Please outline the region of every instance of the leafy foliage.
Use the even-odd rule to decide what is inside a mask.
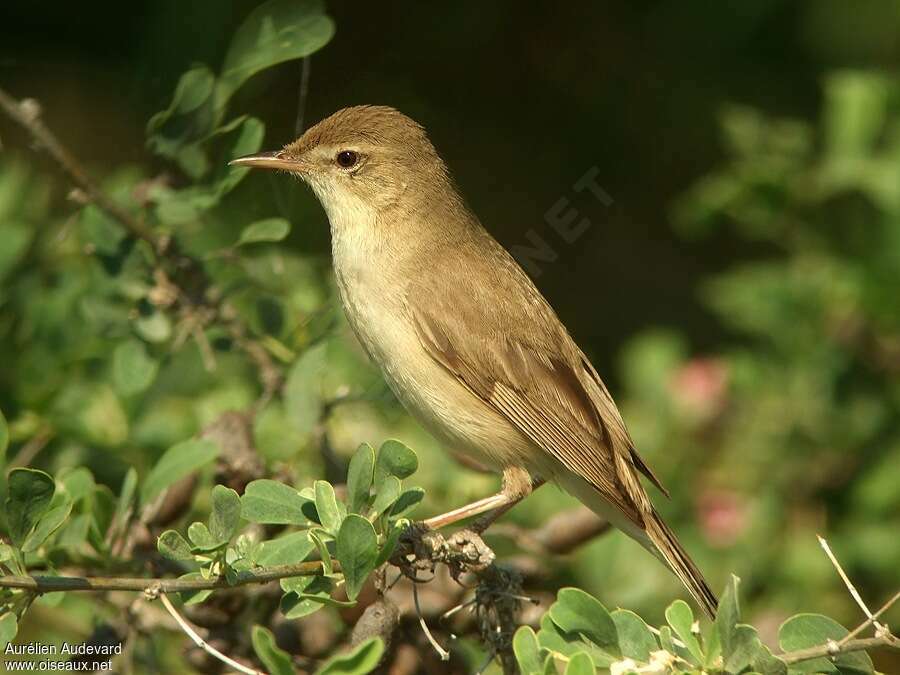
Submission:
[[[675,675],[698,672],[738,675],[744,673],[763,673],[767,675],[788,675],[789,666],[762,643],[753,627],[740,622],[737,594],[738,580],[733,578],[722,595],[722,601],[714,624],[704,635],[685,601],[677,600],[666,609],[667,624],[653,630],[636,615],[625,610],[607,611],[601,603],[579,589],[562,589],[541,622],[541,629],[537,634],[528,626],[520,627],[513,638],[513,648],[520,671],[527,675],[558,671],[555,664],[566,663],[565,672],[594,673],[599,669],[608,669],[612,673],[666,672]],[[820,647],[847,635],[847,630],[829,618],[814,614],[799,614],[785,621],[779,632],[780,647],[786,652],[812,647]],[[875,673],[870,657],[863,652],[853,652],[833,658],[825,657],[791,664],[790,672],[830,672],[861,675]]]
[[[430,505],[459,506],[467,497],[483,496],[492,485],[430,452],[434,443],[398,416],[383,387],[345,330],[324,261],[297,246],[307,211],[283,204],[278,193],[260,198],[245,170],[226,162],[260,150],[266,129],[258,118],[232,112],[237,92],[259,73],[322,48],[333,36],[333,22],[315,0],[268,0],[253,10],[235,34],[220,68],[194,65],[177,82],[168,105],[147,122],[147,147],[156,157],[139,165],[111,169],[100,187],[153,236],[141,238],[96,204],[56,199],[61,189],[5,154],[0,164],[0,457],[7,463],[0,568],[6,574],[54,577],[63,569],[85,569],[101,576],[163,574],[183,581],[225,580],[224,585],[179,594],[186,614],[200,604],[250,627],[249,638],[237,639],[243,658],[258,660],[270,673],[295,673],[295,652],[283,641],[283,627],[326,617],[334,635],[364,608],[374,575],[388,562],[427,490],[405,482],[412,476],[428,488]],[[664,476],[691,469],[673,492],[674,517],[690,523],[697,515],[699,550],[714,549],[719,574],[739,568],[752,591],[738,604],[738,584],[734,577],[724,591],[714,626],[699,626],[688,604],[675,600],[656,629],[634,611],[610,610],[585,590],[566,586],[540,618],[512,635],[512,648],[522,673],[703,672],[779,675],[799,672],[873,673],[872,660],[863,651],[787,664],[780,653],[824,645],[847,636],[847,629],[822,614],[799,614],[782,621],[774,644],[769,602],[780,621],[786,608],[812,603],[835,615],[847,614],[847,603],[831,587],[832,571],[805,535],[822,524],[874,594],[895,585],[899,554],[894,521],[899,504],[894,469],[900,459],[899,391],[896,385],[899,323],[895,289],[900,286],[900,137],[897,81],[879,73],[839,72],[827,80],[821,125],[771,118],[745,107],[727,109],[722,117],[727,159],[674,206],[677,230],[689,243],[724,231],[763,250],[758,259],[725,270],[705,285],[703,298],[729,338],[712,355],[698,356],[671,330],[640,334],[625,347],[620,401],[642,451]],[[648,598],[670,597],[656,563],[618,554],[604,541],[570,560],[538,558],[554,573],[546,583],[554,592],[563,580],[611,595],[629,593],[628,604],[654,615]],[[34,604],[77,615],[84,625],[115,625],[108,602],[0,588],[0,644],[35,634]],[[341,650],[336,639],[314,668],[319,673],[371,673],[389,647],[380,638],[355,639],[355,647]],[[533,526],[559,507],[563,498],[546,492],[534,496],[512,515]],[[297,575],[280,577],[278,598],[244,583],[265,569],[296,567]],[[463,636],[453,648],[473,671],[490,651]],[[428,467],[402,441],[387,440],[377,450],[359,440],[397,436],[427,446]]]

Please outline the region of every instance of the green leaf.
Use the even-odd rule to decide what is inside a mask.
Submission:
[[[561,589],[558,593],[556,602],[552,604],[548,612],[554,624],[565,632],[582,634],[601,648],[618,651],[618,636],[615,623],[606,608],[596,599],[582,590],[570,587]]]
[[[623,657],[646,663],[650,661],[650,653],[659,649],[659,645],[646,623],[636,614],[628,610],[619,609],[612,612],[611,616],[616,626],[620,650]]]
[[[740,581],[738,577],[732,575],[729,582],[721,595],[716,615],[715,622],[721,645],[722,653],[726,660],[732,652],[736,626],[740,620],[739,596],[738,592]]]
[[[73,505],[73,500],[67,495],[63,495],[58,504],[52,505],[40,518],[22,545],[22,551],[26,553],[35,551],[66,521],[71,512]]]
[[[391,508],[398,499],[402,490],[400,480],[394,476],[385,476],[379,485],[372,506],[372,514],[376,517]]]
[[[363,443],[359,447],[351,459],[348,470],[347,490],[350,513],[361,514],[368,505],[374,475],[375,455],[374,449],[370,445]]]
[[[425,493],[424,489],[419,487],[415,487],[404,491],[395,502],[390,513],[391,518],[396,518],[406,516],[423,500]]]
[[[18,629],[16,616],[13,612],[7,611],[0,618],[0,650],[5,650],[7,644],[15,638]]]
[[[380,490],[380,485],[387,476],[394,476],[402,480],[413,474],[418,469],[418,461],[415,453],[401,442],[394,440],[388,440],[379,448],[375,471],[375,480],[376,488]]]
[[[325,531],[320,528],[316,528],[308,530],[308,535],[315,545],[318,550],[320,558],[322,561],[325,574],[329,575],[333,574],[333,567],[332,556],[327,546],[323,536],[330,536]]]
[[[0,463],[4,460],[6,451],[9,444],[9,433],[8,424],[1,410],[0,411]]]
[[[305,350],[289,370],[284,387],[284,400],[285,410],[294,429],[300,434],[311,434],[320,418],[323,405],[321,386],[326,367],[326,344],[322,343]]]
[[[282,580],[282,588],[288,591],[282,596],[280,604],[280,612],[288,619],[298,619],[313,613],[323,607],[330,598],[333,588],[333,583],[330,578],[323,576],[314,576]]]
[[[301,531],[288,534],[275,539],[263,542],[260,550],[256,557],[256,561],[259,565],[272,566],[300,562],[306,559],[315,548],[315,544],[309,537],[307,531]]]
[[[309,521],[303,512],[304,505],[311,501],[301,496],[296,489],[282,483],[267,479],[259,479],[251,482],[247,485],[241,499],[242,517],[252,522],[264,524],[281,524],[308,525]]]
[[[254,625],[252,632],[252,643],[254,651],[270,675],[294,675],[295,671],[289,654],[277,646],[273,633],[260,625]]]
[[[93,475],[90,470],[84,467],[76,467],[70,470],[63,470],[57,477],[74,503],[86,498],[93,494],[96,485]]]
[[[171,485],[201,468],[215,459],[219,453],[219,448],[213,441],[194,439],[178,443],[165,452],[150,472],[142,487],[141,496],[142,503],[146,504]]]
[[[341,525],[342,518],[333,487],[328,481],[317,480],[314,484],[316,509],[321,523],[324,529],[332,535],[336,535]]]
[[[340,527],[336,543],[336,556],[341,565],[341,570],[345,579],[347,596],[351,600],[355,600],[371,572],[375,569],[375,565],[378,555],[377,536],[373,526],[366,518],[355,514],[351,514],[345,518]]]
[[[114,516],[115,522],[119,523],[124,519],[132,505],[136,491],[137,485],[137,471],[132,467],[130,467],[124,477],[116,505]]]
[[[698,640],[696,636],[692,631],[694,620],[692,611],[688,604],[682,600],[675,600],[665,611],[666,620],[678,636],[687,649],[696,661],[695,665],[699,665],[704,661],[704,656]]]
[[[209,530],[214,539],[223,542],[229,542],[238,528],[241,516],[241,500],[236,491],[221,485],[217,485],[212,489],[211,502],[211,513],[209,523]]]
[[[767,656],[771,656],[767,649],[762,643],[755,628],[746,624],[737,624],[732,639],[732,651],[724,661],[725,668],[728,673],[741,673],[749,669],[756,670],[755,664],[766,662]]]
[[[541,655],[541,649],[534,631],[530,626],[520,626],[514,634],[512,645],[517,662],[522,675],[541,675],[543,671],[543,659]]]
[[[586,651],[591,654],[592,659],[598,667],[608,667],[614,662],[619,660],[618,656],[597,647],[583,638],[581,634],[565,632],[555,624],[550,615],[546,613],[542,618],[540,624],[540,630],[537,635],[540,646],[544,649],[561,654],[567,657],[572,657],[576,652]]]
[[[43,471],[27,468],[16,468],[11,471],[8,477],[8,496],[5,503],[7,525],[11,541],[15,546],[20,547],[37,522],[42,517],[49,507],[55,491],[55,485],[53,479]]]
[[[362,643],[348,652],[332,657],[317,671],[315,675],[364,675],[373,671],[380,663],[384,650],[383,641],[377,636]]]
[[[851,71],[840,71],[829,76],[826,81],[825,139],[828,152],[837,156],[862,157],[869,156],[883,129],[892,89],[890,81],[879,73]]]
[[[249,171],[249,168],[228,167],[230,161],[239,157],[257,152],[261,147],[265,132],[265,125],[255,117],[242,116],[230,122],[216,131],[216,135],[223,136],[217,143],[222,147],[216,164],[217,170],[212,179],[210,190],[215,203],[239,184]]]
[[[402,525],[401,523],[395,522],[388,534],[379,552],[375,565],[376,568],[388,561],[395,549],[401,535],[406,530],[406,525]],[[401,521],[404,523],[408,523],[408,521]]]
[[[167,530],[160,535],[157,542],[157,547],[160,554],[168,559],[178,561],[193,560],[190,544],[177,531],[171,530]]]
[[[565,670],[565,675],[595,675],[596,671],[594,664],[590,656],[584,652],[578,652],[570,658]]]
[[[193,546],[191,548],[191,553],[205,553],[213,551],[223,546],[225,542],[221,542],[213,537],[205,523],[199,522],[193,522],[188,529],[188,538]]]
[[[224,107],[231,96],[244,82],[256,73],[285,61],[301,58],[316,52],[329,42],[334,33],[334,23],[324,12],[323,4],[318,0],[269,0],[253,10],[235,33],[225,58],[221,75],[216,91],[216,103],[218,108]]]
[[[212,132],[216,123],[213,104],[215,77],[206,66],[196,66],[183,74],[179,80],[168,108],[153,115],[147,125],[147,146],[158,155],[175,160],[188,175],[195,179],[205,173],[208,168],[208,161],[198,143]]]
[[[194,605],[204,602],[214,591],[210,589],[202,590],[184,591],[179,593],[179,595],[185,605]],[[205,578],[201,572],[192,572],[180,576],[179,579],[188,580],[200,580]]]
[[[132,339],[118,345],[113,353],[112,375],[115,388],[122,396],[129,396],[137,394],[147,389],[152,383],[156,376],[159,364],[147,354],[146,348],[143,342]]]
[[[286,219],[277,217],[257,221],[249,225],[242,230],[237,245],[241,245],[264,242],[277,242],[283,240],[290,233],[290,224]]]
[[[783,623],[779,630],[778,636],[781,649],[788,652],[827,644],[829,640],[838,641],[846,636],[849,631],[832,619],[822,615],[805,613],[793,616]],[[866,652],[853,652],[834,656],[830,658],[824,657],[812,660],[791,664],[791,670],[813,673],[839,673],[843,675],[868,675],[874,672],[872,660]]]

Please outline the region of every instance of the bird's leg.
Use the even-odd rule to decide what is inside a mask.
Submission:
[[[425,520],[424,525],[430,529],[437,529],[486,512],[498,510],[488,516],[489,520],[482,526],[481,531],[520,501],[526,497],[536,488],[544,483],[543,479],[532,480],[530,473],[522,467],[507,467],[503,472],[503,478],[501,491],[491,496],[476,501],[438,516]]]

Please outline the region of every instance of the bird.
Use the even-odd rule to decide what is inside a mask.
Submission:
[[[517,503],[543,481],[552,481],[649,550],[674,573],[707,616],[714,617],[718,601],[700,571],[652,503],[642,477],[668,496],[663,484],[639,454],[609,390],[545,298],[515,259],[491,236],[464,201],[446,165],[420,124],[391,106],[365,105],[342,108],[306,130],[299,138],[274,152],[262,152],[234,159],[232,166],[282,170],[306,183],[322,205],[330,225],[333,267],[340,298],[349,326],[404,408],[447,448],[503,475],[499,493],[456,511],[461,518]]]

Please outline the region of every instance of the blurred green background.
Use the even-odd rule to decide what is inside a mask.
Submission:
[[[745,615],[771,641],[781,620],[798,611],[818,611],[854,626],[861,616],[814,538],[825,535],[866,599],[878,606],[900,578],[900,1],[762,0],[755,2],[433,3],[327,3],[337,30],[331,43],[313,56],[305,118],[309,124],[344,106],[362,103],[392,104],[424,124],[486,228],[508,247],[525,245],[535,233],[552,245],[558,259],[541,264],[536,282],[606,379],[643,454],[673,494],[659,506],[717,589],[732,571],[743,579]],[[254,368],[212,329],[217,368],[205,369],[197,343],[160,328],[144,304],[149,281],[123,278],[132,262],[98,221],[66,199],[68,186],[16,127],[0,117],[0,405],[13,430],[8,463],[40,433],[49,437],[32,464],[53,472],[83,464],[116,493],[129,465],[145,472],[164,449],[196,432],[226,410],[248,408],[260,393]],[[209,272],[259,336],[269,336],[287,374],[286,389],[263,408],[254,423],[254,441],[271,472],[287,471],[299,484],[324,475],[323,436],[340,461],[362,442],[398,437],[420,452],[418,482],[429,490],[420,517],[492,492],[497,480],[458,466],[399,409],[357,347],[336,307],[329,267],[327,222],[312,195],[283,176],[253,174],[203,217],[174,226],[187,251],[206,257]],[[45,121],[114,193],[127,196],[154,177],[182,186],[178,170],[145,149],[145,127],[152,114],[167,107],[179,76],[196,62],[218,69],[233,33],[257,2],[28,3],[6,0],[0,8],[0,84],[15,96],[39,99]],[[548,559],[547,590],[571,583],[656,622],[680,588],[653,558],[620,535],[610,533],[564,559]],[[294,137],[301,65],[293,60],[254,77],[230,102],[231,112],[251,114],[266,123],[264,148],[276,149]],[[137,337],[160,366],[152,385],[138,393],[118,391],[110,375],[114,348]],[[294,228],[285,243],[246,248],[238,257],[217,256],[251,220],[287,216]],[[534,527],[573,501],[547,486],[510,514],[509,520]],[[591,226],[573,245],[562,241],[543,215],[565,196]],[[95,610],[81,597],[66,611],[44,607],[41,629],[78,635],[69,617]],[[572,186],[593,167],[611,206]],[[323,400],[352,396],[319,417]]]

